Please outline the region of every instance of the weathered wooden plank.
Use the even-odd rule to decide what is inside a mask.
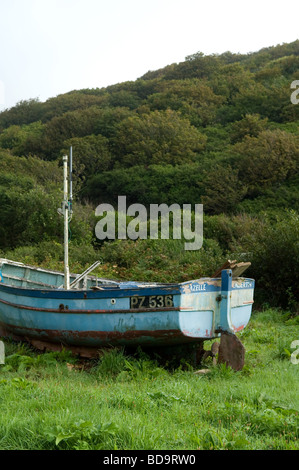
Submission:
[[[221,271],[225,269],[231,269],[231,266],[235,264],[236,262],[236,260],[230,261],[232,260],[228,260],[210,277],[214,278],[221,277]]]
[[[240,262],[242,263],[237,263],[232,269],[232,276],[234,277],[238,277],[242,275],[245,271],[251,264],[250,262]]]
[[[221,276],[221,271],[225,269],[231,269],[232,271],[232,276],[234,277],[238,277],[252,264],[249,262],[243,262],[237,263],[236,259],[232,261],[231,260],[227,260],[212,276],[212,278],[216,278]]]

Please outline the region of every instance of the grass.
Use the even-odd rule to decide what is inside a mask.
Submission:
[[[255,312],[249,325],[239,336],[246,348],[245,366],[241,372],[235,372],[224,365],[215,366],[207,359],[206,366],[210,368],[210,373],[203,375],[194,374],[194,368],[184,362],[174,369],[163,367],[155,360],[142,353],[129,356],[122,351],[108,350],[96,361],[83,364],[67,352],[38,354],[26,346],[5,341],[6,361],[0,368],[0,450],[104,449],[109,450],[135,450],[260,449],[298,450],[298,413],[299,407],[298,388],[299,366],[291,361],[291,343],[299,337],[298,317],[292,318],[279,310],[268,309],[262,312]]]

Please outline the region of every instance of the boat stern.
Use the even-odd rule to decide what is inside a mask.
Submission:
[[[232,271],[229,269],[221,271],[221,279],[214,279],[208,278],[181,284],[180,326],[183,334],[189,337],[196,338],[210,339],[219,336],[222,332],[235,333],[245,328],[250,319],[252,311],[254,288],[254,280],[245,278],[233,278]]]

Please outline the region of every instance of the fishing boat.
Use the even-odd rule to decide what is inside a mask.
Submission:
[[[132,281],[116,281],[93,276],[92,273],[100,263],[95,263],[83,273],[78,275],[69,272],[68,261],[68,226],[72,209],[72,190],[68,193],[68,180],[71,187],[71,174],[67,176],[67,157],[64,157],[64,198],[60,212],[64,217],[64,273],[43,269],[7,259],[0,259],[0,336],[29,341],[34,346],[40,349],[68,348],[84,356],[95,355],[100,348],[111,346],[140,346],[146,348],[201,344],[205,341],[225,335],[233,335],[246,327],[251,317],[254,291],[254,280],[240,275],[246,264],[228,265],[229,269],[220,269],[216,276],[169,284]]]

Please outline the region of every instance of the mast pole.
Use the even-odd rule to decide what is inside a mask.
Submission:
[[[72,171],[73,162],[72,149],[72,145],[70,148],[70,152],[69,171],[69,191],[70,195],[69,200],[69,215],[71,219],[73,211],[73,209],[72,211],[73,196],[73,190]]]
[[[69,268],[68,251],[68,242],[69,232],[68,228],[69,220],[69,213],[68,190],[68,173],[67,167],[68,157],[63,155],[64,183],[64,199],[63,204],[64,226],[64,286],[65,290],[69,290],[70,288]]]

